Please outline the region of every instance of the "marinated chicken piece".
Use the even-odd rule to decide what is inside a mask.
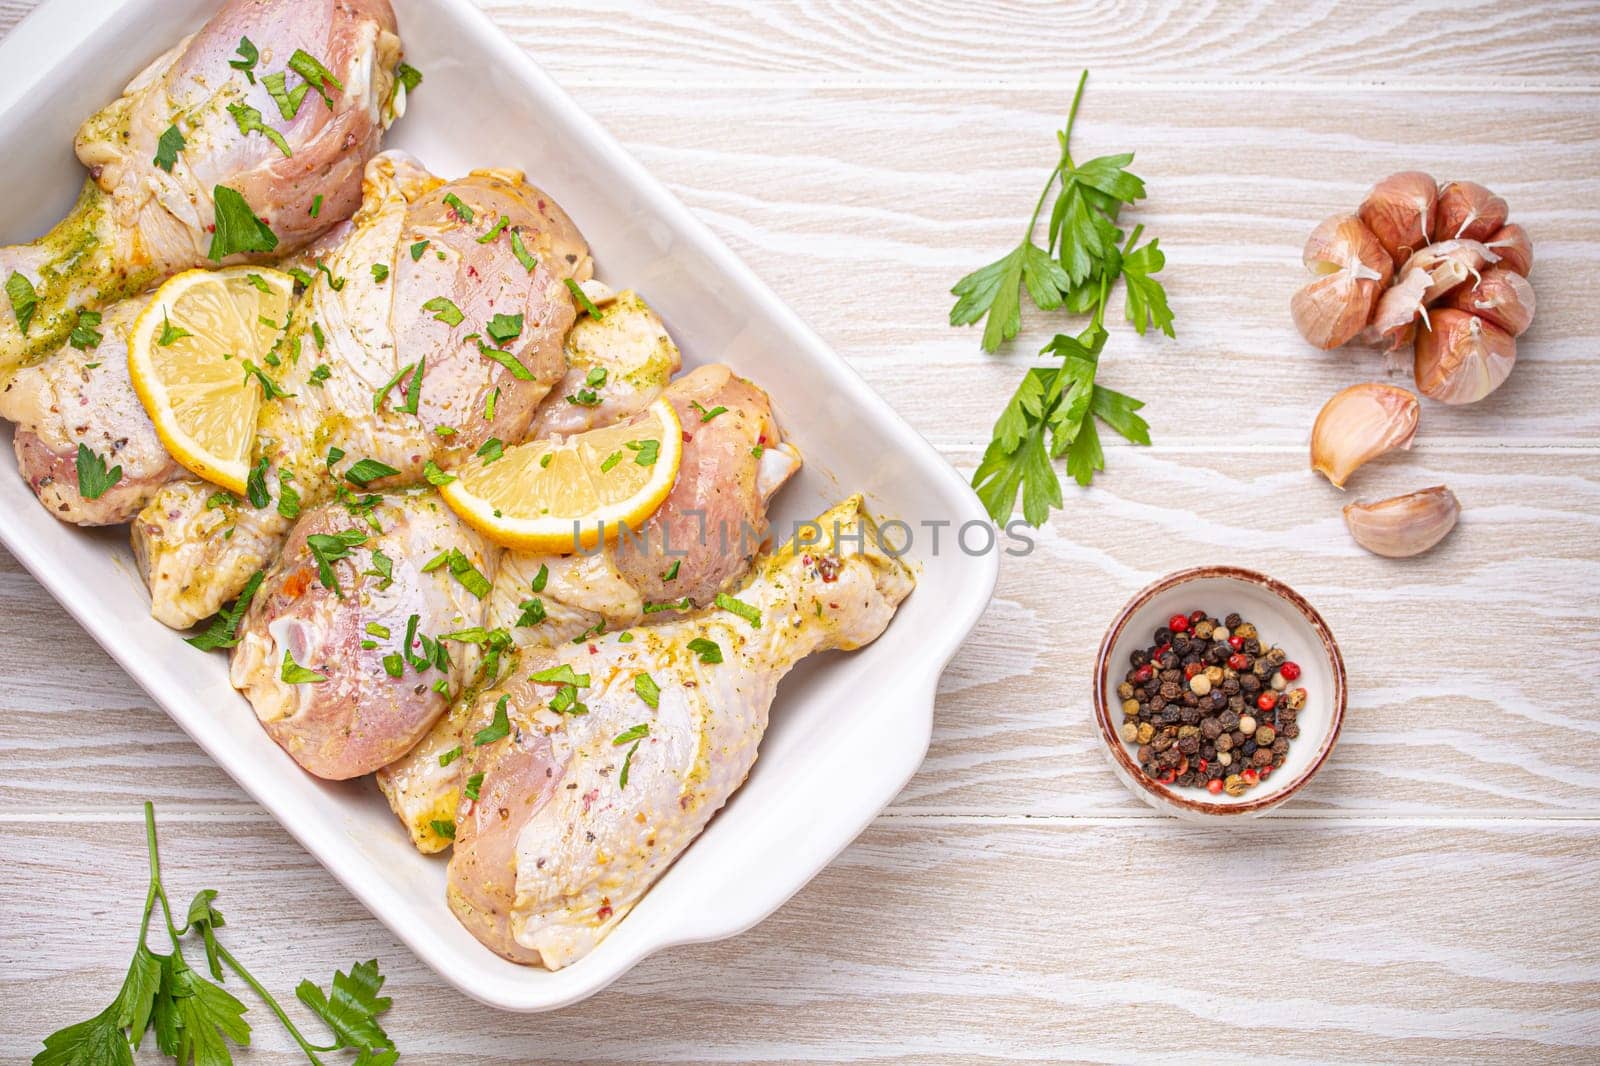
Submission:
[[[484,696],[507,714],[508,735],[466,749],[467,772],[478,780],[476,801],[463,795],[456,814],[455,846],[448,870],[448,901],[460,921],[484,944],[509,959],[560,969],[585,955],[624,917],[671,862],[687,847],[745,778],[753,764],[778,682],[799,660],[820,650],[857,648],[877,638],[913,585],[912,573],[878,546],[876,528],[856,496],[817,519],[822,538],[806,547],[790,546],[763,560],[737,597],[755,616],[715,609],[659,626],[634,629],[627,644],[609,636],[596,645],[525,651],[510,680]],[[704,640],[716,644],[722,661],[707,663]]]
[[[77,135],[76,153],[92,174],[71,214],[34,244],[0,249],[0,279],[31,287],[36,302],[26,329],[18,322],[16,295],[0,311],[0,379],[59,347],[74,325],[76,308],[102,309],[184,268],[208,265],[215,225],[213,190],[221,184],[235,191],[276,236],[275,256],[291,252],[351,215],[360,198],[362,169],[405,100],[393,74],[401,58],[395,19],[388,0],[230,0],[205,26],[156,60],[129,84],[120,98],[86,121]],[[287,119],[271,93],[277,85],[294,115]],[[255,128],[252,116],[282,140],[281,146]]]
[[[539,407],[527,437],[536,439],[557,435],[569,435],[613,424],[638,413],[653,403],[681,367],[681,355],[655,311],[631,289],[615,295],[593,292],[589,285],[585,290],[602,311],[602,319],[581,315],[565,339],[566,375]]]
[[[187,474],[168,454],[131,386],[128,369],[127,336],[145,301],[135,298],[112,306],[97,328],[102,340],[82,350],[69,344],[43,362],[21,370],[0,389],[0,417],[16,423],[14,442],[19,470],[44,507],[62,521],[91,527],[129,522],[165,483]],[[80,445],[104,461],[107,469],[120,468],[120,479],[96,499],[85,498],[79,491],[77,462]]]
[[[343,490],[422,482],[430,462],[447,470],[492,439],[515,442],[524,436],[539,403],[565,370],[561,344],[576,315],[566,279],[586,280],[593,270],[583,238],[558,206],[514,171],[482,171],[445,183],[400,153],[383,153],[368,166],[366,196],[347,239],[323,261],[315,281],[293,312],[278,383],[287,395],[265,403],[257,429],[257,458],[266,461],[263,483],[275,497],[285,475],[308,507]],[[249,575],[273,559],[289,528],[274,504],[209,506],[210,488],[187,481],[167,487],[140,515],[134,526],[135,549],[150,588],[154,617],[178,629],[192,625],[237,595]]]
[[[665,622],[677,616],[670,610],[645,611],[645,593],[625,575],[616,558],[623,551],[649,552],[657,575],[674,574],[664,585],[680,585],[672,594],[705,604],[746,575],[751,557],[737,552],[737,525],[741,520],[753,532],[745,540],[749,546],[766,538],[766,503],[799,466],[798,452],[780,440],[765,393],[722,366],[707,366],[677,380],[667,390],[693,438],[685,443],[679,478],[668,501],[678,500],[679,524],[653,527],[639,548],[631,541],[591,553],[544,555],[509,551],[502,554],[488,610],[488,628],[508,631],[515,643],[540,646],[559,644],[605,624],[611,631],[644,621]],[[419,849],[430,854],[450,845],[433,825],[453,811],[461,780],[461,763],[438,766],[438,756],[459,746],[487,722],[482,700],[462,700],[436,724],[422,744],[377,774],[378,783]],[[683,514],[697,508],[711,515],[725,515],[734,530],[735,551],[725,550],[716,534],[700,538],[698,519]],[[699,420],[720,405],[728,409],[705,423]],[[648,358],[649,345],[635,345],[631,351]],[[627,365],[627,353],[619,348],[615,365]],[[759,458],[752,454],[761,439],[767,440]]]
[[[683,455],[674,488],[636,537],[625,535],[606,548],[567,556],[506,552],[488,613],[491,625],[509,630],[519,644],[549,644],[567,640],[604,622],[607,629],[625,628],[645,620],[667,621],[677,613],[661,606],[670,603],[705,604],[743,576],[768,535],[767,504],[800,465],[799,452],[782,441],[767,394],[722,364],[703,366],[673,381],[662,394],[672,402],[685,429]]]
[[[308,772],[332,780],[366,775],[405,753],[427,732],[478,669],[483,601],[494,566],[493,550],[455,516],[432,489],[419,489],[348,507],[339,501],[313,508],[298,519],[280,558],[268,571],[243,620],[230,671],[231,683],[246,695],[270,736]]]

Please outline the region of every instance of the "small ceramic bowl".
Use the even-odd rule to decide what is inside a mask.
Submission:
[[[1316,610],[1288,586],[1257,572],[1235,567],[1211,566],[1179,571],[1163,577],[1136,594],[1115,617],[1102,640],[1095,663],[1094,705],[1098,726],[1114,769],[1132,792],[1154,808],[1191,820],[1256,816],[1291,799],[1318,772],[1338,739],[1346,707],[1345,669],[1331,630]],[[1138,766],[1135,746],[1123,742],[1118,731],[1124,717],[1116,690],[1130,668],[1130,653],[1149,648],[1154,632],[1176,613],[1188,614],[1198,608],[1219,619],[1235,611],[1254,624],[1269,643],[1281,647],[1303,672],[1291,687],[1306,687],[1309,700],[1297,718],[1301,734],[1291,742],[1285,763],[1264,780],[1237,797],[1194,788],[1168,786],[1145,775]]]

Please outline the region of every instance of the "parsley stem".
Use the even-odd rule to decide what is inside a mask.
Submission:
[[[159,860],[152,802],[147,800],[144,805],[144,809],[147,837],[147,849],[150,873],[147,895],[140,931],[139,944],[144,946],[159,887]]]
[[[1034,208],[1024,236],[1024,242],[1030,241],[1045,200],[1063,170],[1072,169],[1073,165],[1070,154],[1070,139],[1086,84],[1088,73],[1086,68],[1081,75],[1069,113],[1069,118],[1061,139],[1062,153],[1057,165],[1051,172]]]
[[[310,1044],[287,1015],[276,999],[239,961],[226,947],[218,942],[217,947],[218,957],[240,976],[275,1015],[295,1040],[313,1066],[322,1066],[321,1060],[317,1058],[316,1051],[335,1051],[337,1046],[321,1047]]]

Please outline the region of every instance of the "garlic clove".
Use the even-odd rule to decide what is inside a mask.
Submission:
[[[1428,397],[1449,404],[1465,404],[1477,402],[1500,386],[1509,375],[1516,361],[1516,341],[1508,332],[1474,314],[1451,308],[1433,311],[1429,327],[1418,331],[1415,342],[1414,377],[1419,390]]]
[[[1484,271],[1475,286],[1459,288],[1446,300],[1446,306],[1477,315],[1515,337],[1525,332],[1533,320],[1535,309],[1535,298],[1533,288],[1526,278],[1503,266],[1496,266]]]
[[[1311,467],[1328,478],[1334,486],[1342,488],[1350,475],[1365,462],[1396,448],[1408,449],[1416,432],[1420,415],[1420,405],[1415,395],[1403,388],[1377,383],[1367,383],[1349,387],[1334,395],[1321,409],[1313,426],[1310,449]]]
[[[1466,239],[1484,241],[1494,234],[1505,224],[1508,213],[1507,202],[1480,184],[1462,181],[1445,183],[1439,189],[1437,225],[1440,237],[1444,239]]]
[[[1387,252],[1366,227],[1353,215],[1337,215],[1322,222],[1307,239],[1303,254],[1304,263],[1319,276],[1296,292],[1291,302],[1292,317],[1303,338],[1317,347],[1329,351],[1355,338],[1367,324],[1380,294],[1392,276],[1393,264]]]
[[[1418,171],[1404,171],[1391,175],[1374,185],[1358,209],[1358,216],[1389,254],[1393,263],[1398,266],[1417,250],[1432,243],[1436,216],[1438,187],[1431,175]]]
[[[1486,247],[1498,254],[1505,267],[1526,278],[1531,270],[1533,255],[1531,240],[1523,227],[1517,224],[1506,224],[1485,242]]]
[[[1476,281],[1486,265],[1498,262],[1499,255],[1480,242],[1469,240],[1450,240],[1433,244],[1413,254],[1399,272],[1402,277],[1416,269],[1426,270],[1430,277],[1430,284],[1422,296],[1423,305],[1430,305],[1469,279]]]
[[[1392,558],[1406,558],[1426,552],[1440,542],[1456,526],[1460,512],[1459,501],[1447,487],[1440,485],[1374,503],[1354,502],[1343,508],[1347,528],[1358,544],[1377,555]]]
[[[1359,337],[1362,342],[1390,353],[1411,343],[1415,330],[1415,324],[1419,315],[1426,316],[1425,294],[1433,283],[1428,271],[1414,267],[1402,274],[1396,283],[1381,294],[1369,324]]]
[[[1393,276],[1394,263],[1377,238],[1355,215],[1341,214],[1326,219],[1313,230],[1303,249],[1303,262],[1313,273],[1324,275],[1342,271],[1357,278],[1377,281],[1381,285],[1387,285]]]

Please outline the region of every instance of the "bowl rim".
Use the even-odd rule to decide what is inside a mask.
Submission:
[[[1145,586],[1124,604],[1107,628],[1098,649],[1093,673],[1095,713],[1100,733],[1126,782],[1136,782],[1154,798],[1188,812],[1206,815],[1241,816],[1263,812],[1288,800],[1317,774],[1339,738],[1347,707],[1346,671],[1339,647],[1327,623],[1311,604],[1288,585],[1261,572],[1230,565],[1208,565],[1174,571]],[[1134,616],[1157,595],[1199,579],[1218,577],[1238,580],[1258,586],[1294,607],[1306,620],[1320,640],[1333,674],[1334,698],[1330,728],[1309,766],[1285,787],[1266,796],[1242,803],[1226,804],[1186,797],[1142,772],[1129,755],[1125,743],[1112,725],[1107,690],[1111,651]]]

